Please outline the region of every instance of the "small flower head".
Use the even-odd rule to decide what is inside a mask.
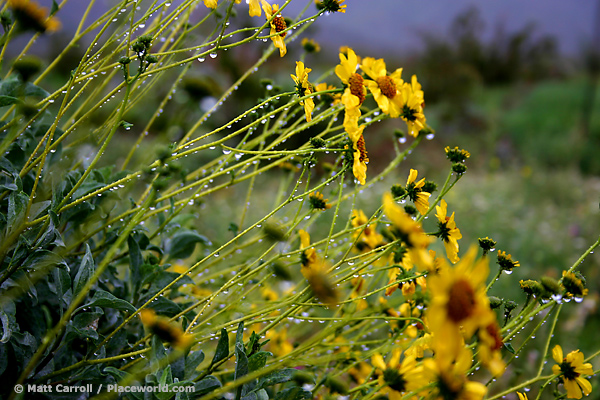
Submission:
[[[394,201],[391,194],[385,193],[383,200],[383,209],[384,213],[394,226],[394,234],[404,242],[412,261],[419,269],[424,270],[428,269],[433,266],[433,261],[430,254],[428,253],[427,248],[430,243],[430,238],[424,233],[420,224],[414,220],[399,206]]]
[[[483,250],[483,254],[485,255],[489,252],[494,250],[497,243],[492,239],[488,237],[484,237],[486,238],[479,238],[478,241],[479,245]]]
[[[418,211],[423,215],[429,210],[429,205],[428,200],[431,195],[430,193],[423,191],[423,189],[425,178],[423,178],[416,183],[416,179],[418,174],[418,170],[411,169],[409,175],[405,189],[409,197],[414,203]]]
[[[334,12],[339,12],[344,13],[347,6],[342,4],[346,1],[344,0],[315,0],[315,4],[318,9],[333,13]]]
[[[593,368],[591,363],[584,363],[584,355],[578,349],[569,353],[563,359],[563,352],[560,345],[556,345],[552,351],[552,355],[557,364],[552,367],[552,371],[555,375],[559,375],[559,379],[567,391],[567,398],[580,399],[584,395],[589,395],[592,391],[592,386],[588,380],[582,376],[588,376],[593,374]]]
[[[459,261],[458,253],[459,247],[457,240],[461,239],[462,235],[459,229],[458,229],[454,220],[454,211],[450,217],[447,216],[447,203],[442,199],[439,206],[436,206],[436,215],[438,219],[438,223],[439,233],[436,235],[443,240],[447,255],[451,262],[455,263]]]
[[[499,249],[498,254],[498,259],[497,263],[499,264],[501,270],[511,272],[514,267],[519,267],[520,263],[517,261],[513,261],[510,254],[508,254],[505,252]]]
[[[305,68],[304,64],[301,60],[296,63],[296,75],[291,75],[296,85],[296,92],[298,96],[303,97],[309,95],[313,93],[312,86],[308,81],[308,73],[312,70],[309,68]],[[307,122],[310,122],[312,118],[311,115],[315,107],[314,102],[312,98],[307,98],[299,103],[304,106],[304,109]]]
[[[519,281],[520,287],[526,294],[535,296],[537,297],[542,296],[545,291],[544,288],[541,283],[538,282],[534,280],[521,280]]]
[[[25,30],[33,30],[40,33],[51,32],[57,31],[61,27],[61,23],[54,17],[48,16],[47,9],[38,5],[35,1],[29,0],[7,0],[8,7],[12,10],[15,20],[19,23],[21,28]]]
[[[157,316],[154,310],[150,309],[142,309],[139,315],[142,322],[152,333],[162,340],[171,344],[175,348],[181,350],[185,350],[193,344],[193,336],[183,332],[181,328],[171,323],[165,318]]]
[[[313,39],[303,38],[301,42],[301,44],[304,49],[307,53],[315,53],[320,52],[321,49],[319,44],[315,41]]]
[[[400,360],[402,353],[401,349],[396,347],[393,351],[390,359],[386,365],[382,356],[378,353],[373,356],[371,361],[376,370],[378,377],[378,382],[381,387],[380,392],[383,395],[387,394],[390,399],[398,399],[402,397],[402,393],[411,391],[420,388],[428,383],[423,376],[423,371],[422,366],[418,365],[415,356],[405,356],[401,363]]]
[[[353,140],[353,173],[355,177],[359,182],[363,186],[366,182],[366,176],[367,164],[369,160],[365,145],[364,137],[363,137],[362,133],[364,126],[359,127],[359,135],[356,141]]]
[[[579,272],[575,273],[564,271],[562,273],[562,283],[565,289],[567,297],[574,297],[577,301],[577,299],[581,299],[588,294],[588,290],[585,286],[585,280]]]
[[[286,54],[287,50],[284,39],[286,32],[283,32],[287,29],[287,25],[284,19],[279,12],[279,6],[276,4],[270,5],[266,0],[262,0],[262,7],[265,13],[266,19],[270,21],[271,30],[270,31],[271,39],[275,47],[277,47],[280,51],[280,56],[282,57]]]
[[[423,113],[423,104],[424,106],[423,92],[420,85],[417,81],[416,75],[412,75],[411,83],[404,82],[397,95],[391,100],[395,102],[400,110],[400,117],[406,122],[410,136],[418,137],[420,131],[426,127],[426,119]]]
[[[330,209],[331,207],[332,206],[328,203],[328,199],[324,199],[322,193],[318,192],[314,192],[309,195],[309,200],[310,208],[314,210],[323,210]]]
[[[448,146],[445,149],[446,157],[453,163],[463,163],[470,157],[470,153],[467,151],[456,147],[452,149]]]

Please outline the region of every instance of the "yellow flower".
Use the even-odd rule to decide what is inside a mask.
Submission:
[[[583,278],[579,273],[576,274],[572,272],[562,271],[562,283],[566,291],[565,296],[569,298],[574,297],[576,301],[582,301],[583,297],[587,295],[589,291],[585,286]]]
[[[22,29],[30,29],[41,33],[57,31],[61,26],[60,21],[54,17],[50,16],[47,16],[47,9],[38,5],[35,1],[27,0],[7,0],[7,5],[12,11],[15,18],[19,23]]]
[[[478,330],[478,336],[479,340],[477,356],[484,366],[496,377],[502,375],[505,370],[505,364],[501,356],[501,350],[503,346],[503,342],[497,321],[494,320],[485,327]]]
[[[429,209],[429,205],[428,200],[431,195],[430,193],[422,191],[422,189],[425,183],[425,177],[415,183],[418,174],[418,170],[411,169],[407,181],[406,187],[406,191],[409,197],[414,203],[417,209],[422,215],[426,214]]]
[[[341,4],[347,0],[315,0],[315,3],[318,9],[323,10],[327,12],[340,12],[345,13],[345,8],[348,6],[344,5]]]
[[[431,276],[428,280],[428,288],[431,294],[431,299],[427,314],[430,329],[434,334],[434,340],[441,340],[437,352],[448,354],[450,358],[455,358],[463,344],[463,334],[468,340],[480,328],[486,328],[490,323],[495,322],[495,313],[490,309],[489,302],[486,292],[486,281],[489,271],[487,258],[475,259],[477,251],[476,247],[471,247],[461,261],[453,268],[442,268],[439,274]]]
[[[378,377],[378,384],[383,387],[378,391],[383,395],[387,395],[390,400],[398,400],[402,399],[402,393],[409,392],[420,388],[428,383],[423,375],[423,370],[422,366],[417,364],[415,357],[411,356],[405,356],[401,364],[400,361],[402,350],[397,347],[392,351],[392,355],[387,365],[384,361],[382,356],[378,353],[373,356],[371,361],[376,370]]]
[[[249,16],[253,17],[254,16],[261,16],[262,12],[260,7],[259,0],[248,0],[249,8]]]
[[[358,238],[356,245],[359,251],[369,251],[375,249],[383,243],[383,236],[376,231],[377,222],[373,222],[367,226],[368,220],[363,211],[354,209],[352,212],[352,217],[351,222],[352,226],[356,228],[366,225],[366,227],[354,231],[353,238]]]
[[[287,50],[284,39],[286,32],[281,32],[288,28],[287,27],[285,20],[279,13],[279,7],[276,3],[271,6],[266,0],[262,0],[262,7],[265,13],[266,19],[270,21],[271,30],[270,31],[271,39],[275,47],[277,47],[280,51],[280,56],[282,57],[286,54]],[[275,17],[271,19],[274,15]]]
[[[528,400],[528,398],[526,394],[524,393],[516,392],[518,397],[518,400]]]
[[[487,388],[481,383],[469,381],[467,378],[467,373],[472,364],[472,354],[469,349],[463,347],[455,359],[448,359],[441,357],[436,353],[436,357],[424,359],[424,373],[429,382],[433,382],[433,387],[428,399],[433,400],[481,400],[487,392]]]
[[[442,199],[439,206],[436,206],[436,215],[438,219],[439,236],[443,241],[446,251],[448,257],[453,264],[459,261],[458,253],[459,247],[457,240],[462,238],[462,235],[460,231],[456,226],[454,219],[454,211],[450,217],[447,217],[447,205],[446,201]]]
[[[263,299],[270,302],[278,300],[279,296],[278,295],[274,290],[269,287],[262,287],[260,291]]]
[[[202,0],[204,1],[204,5],[208,8],[214,9],[215,8],[216,8],[218,4],[218,0]]]
[[[303,38],[301,42],[301,44],[304,49],[307,53],[315,53],[320,52],[321,49],[319,44],[314,40],[313,39]]]
[[[328,199],[324,199],[322,193],[318,192],[314,192],[309,195],[309,201],[311,209],[322,210],[330,209],[332,205],[328,203]]]
[[[274,355],[278,357],[284,356],[290,353],[294,348],[294,347],[287,337],[287,328],[283,328],[278,332],[271,330],[267,331],[265,335],[266,339],[270,339],[269,344],[269,348]]]
[[[399,104],[392,101],[398,92],[398,88],[402,87],[404,82],[401,78],[402,68],[398,69],[390,75],[387,74],[386,66],[384,60],[367,57],[362,61],[361,69],[373,80],[366,80],[365,82],[383,113],[388,114],[393,118],[397,118],[400,114]]]
[[[313,267],[313,266],[317,264],[317,257],[316,250],[311,247],[309,249],[310,243],[310,236],[305,230],[300,230],[299,232],[301,243],[301,248],[305,249],[301,256],[301,261],[302,267],[301,271],[306,278],[305,269],[309,269]]]
[[[505,271],[511,272],[514,267],[519,267],[520,263],[517,261],[513,261],[511,255],[499,249],[497,257],[498,261],[497,262],[500,266],[501,269]]]
[[[592,386],[589,381],[582,377],[582,375],[593,375],[593,368],[591,363],[584,363],[584,355],[579,350],[571,351],[564,359],[562,349],[560,345],[556,345],[552,351],[553,359],[559,364],[552,367],[552,372],[561,377],[559,378],[567,391],[567,398],[579,399],[582,397],[582,393],[587,396],[592,392]]]
[[[358,58],[353,50],[349,48],[347,52],[347,57],[341,53],[339,54],[340,62],[335,68],[336,74],[347,87],[342,95],[341,100],[345,107],[345,116],[343,125],[350,136],[358,129],[358,119],[360,116],[360,106],[366,97],[363,77],[356,72],[358,65]]]
[[[363,186],[366,182],[366,176],[367,164],[369,161],[368,156],[365,145],[364,138],[362,134],[364,129],[364,125],[358,128],[350,137],[353,143],[353,173],[355,177],[359,182]]]
[[[298,95],[302,97],[312,94],[312,85],[308,81],[308,73],[313,69],[305,68],[303,61],[296,61],[296,75],[291,75],[296,85],[296,91]],[[304,105],[305,114],[307,122],[311,122],[311,114],[315,106],[312,98],[308,98],[300,102],[301,105]]]
[[[430,243],[429,237],[424,233],[420,224],[414,220],[399,206],[395,202],[390,193],[385,193],[383,200],[383,211],[393,224],[398,233],[398,235],[406,245],[412,261],[420,270],[429,270],[432,266],[432,257],[427,251],[427,247]]]
[[[185,350],[193,344],[193,335],[188,334],[183,332],[181,328],[169,322],[166,318],[157,316],[154,310],[150,309],[142,309],[139,315],[142,322],[150,331],[160,339],[169,343],[175,348],[181,350]]]
[[[327,83],[320,83],[315,86],[315,91],[317,92],[329,90],[337,89],[336,87],[332,85],[328,85]],[[330,96],[333,100],[332,105],[335,105],[341,102],[341,94],[339,93],[328,93],[324,95]],[[322,94],[318,96],[321,98]]]
[[[417,81],[416,75],[412,75],[411,83],[404,82],[398,93],[391,101],[396,102],[400,110],[400,117],[406,122],[410,136],[417,137],[420,131],[425,127],[426,119],[423,113],[423,103],[424,105],[423,92],[421,86]]]
[[[314,248],[308,248],[310,245],[310,235],[305,231],[300,229],[299,233],[301,241],[301,248],[305,248],[301,256],[301,272],[308,282],[313,293],[323,303],[332,306],[338,304],[338,293],[336,288],[331,282],[327,274],[329,266],[326,262],[318,257]]]

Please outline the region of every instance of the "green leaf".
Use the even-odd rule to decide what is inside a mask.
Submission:
[[[11,192],[8,199],[7,226],[12,229],[16,229],[23,222],[29,198],[25,193],[21,191],[22,192]]]
[[[193,351],[188,354],[185,359],[184,379],[194,379],[197,374],[196,369],[200,363],[204,360],[205,356],[202,350]]]
[[[244,326],[244,322],[242,321],[238,324],[238,328],[236,334],[236,344],[238,344],[238,343],[243,345],[243,340]]]
[[[2,107],[14,104],[21,103],[21,102],[22,101],[15,97],[3,95],[0,95],[0,107]]]
[[[50,16],[54,15],[59,9],[59,6],[56,0],[53,0],[50,12]]]
[[[11,300],[7,300],[0,309],[0,326],[2,330],[2,336],[0,339],[0,343],[7,343],[10,339],[13,329],[18,331],[19,327],[16,320],[16,308],[14,302]]]
[[[131,292],[134,296],[138,293],[140,286],[142,280],[140,271],[143,263],[143,256],[139,245],[132,234],[128,237],[127,241],[129,252],[130,276],[131,278],[129,282],[131,287]]]
[[[91,250],[88,244],[86,242],[86,252],[82,260],[78,271],[75,277],[74,282],[74,287],[73,294],[76,295],[78,294],[93,275],[95,270],[95,265]]]
[[[257,389],[265,388],[273,385],[290,381],[292,379],[293,375],[297,370],[292,368],[283,368],[285,369],[278,370],[266,376],[260,378],[257,387]]]
[[[292,388],[286,389],[276,394],[275,400],[307,400],[312,399],[312,392],[305,390],[300,387],[294,387]]]
[[[229,339],[227,331],[225,328],[222,328],[221,335],[217,347],[215,354],[211,362],[211,366],[228,357],[229,353]]]
[[[184,259],[190,257],[194,251],[197,243],[208,244],[210,241],[204,236],[192,231],[184,231],[178,233],[174,235],[170,242],[169,254],[171,258],[180,259]]]
[[[204,378],[200,381],[195,383],[195,387],[194,396],[197,397],[209,393],[222,386],[220,382],[216,377],[209,375]]]
[[[71,287],[71,278],[69,274],[65,268],[53,268],[52,271],[53,284],[50,288],[51,292],[56,295],[59,303],[59,313],[62,318],[63,310],[67,308],[70,303],[72,298]]]
[[[94,294],[90,302],[78,308],[77,311],[87,307],[97,306],[98,307],[111,308],[119,310],[126,311],[133,313],[137,310],[133,305],[126,301],[118,298],[112,294],[103,290],[98,289]]]
[[[262,368],[266,365],[267,358],[272,356],[273,354],[269,352],[263,351],[261,351],[255,354],[254,354],[248,358],[248,371],[251,372],[256,371]]]
[[[235,348],[236,364],[234,378],[236,380],[248,373],[248,369],[249,367],[248,363],[248,359],[245,353],[245,350],[243,345],[239,343],[236,343]]]
[[[112,376],[115,380],[117,382],[119,382],[124,379],[130,375],[126,372],[118,369],[114,367],[107,367],[102,370],[106,375]]]
[[[504,343],[504,346],[506,350],[513,354],[515,354],[515,350],[511,343]]]

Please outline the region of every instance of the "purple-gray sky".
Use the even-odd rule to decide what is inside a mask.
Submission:
[[[346,0],[347,10],[345,14],[338,13],[327,16],[317,22],[315,37],[330,49],[336,49],[342,45],[350,45],[361,52],[402,53],[419,48],[422,43],[419,34],[424,32],[442,35],[446,33],[451,22],[456,16],[472,6],[478,7],[486,25],[486,33],[488,37],[492,35],[496,26],[502,24],[507,32],[513,32],[534,21],[537,34],[551,34],[557,38],[560,51],[568,55],[577,55],[584,42],[591,42],[594,30],[594,19],[598,11],[600,0]],[[88,2],[84,0],[71,0],[58,16],[67,27],[76,25]],[[285,14],[294,16],[311,0],[294,0],[288,7]],[[117,0],[98,0],[95,10],[100,13],[115,4]],[[52,0],[38,0],[41,4],[50,5]],[[284,0],[268,0],[282,5]],[[317,12],[315,7],[311,5],[309,13]],[[200,11],[203,7],[202,0],[198,0]],[[150,3],[149,0],[139,2]]]

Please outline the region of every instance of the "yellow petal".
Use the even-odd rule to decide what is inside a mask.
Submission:
[[[387,368],[382,356],[380,356],[382,355],[378,353],[374,355],[373,354],[372,361],[373,366],[374,366],[382,371],[383,371]]]
[[[559,364],[563,362],[563,353],[562,349],[560,345],[556,345],[552,350],[552,355],[554,360]]]
[[[249,16],[253,17],[256,16],[261,16],[262,13],[259,2],[258,0],[249,0]]]

